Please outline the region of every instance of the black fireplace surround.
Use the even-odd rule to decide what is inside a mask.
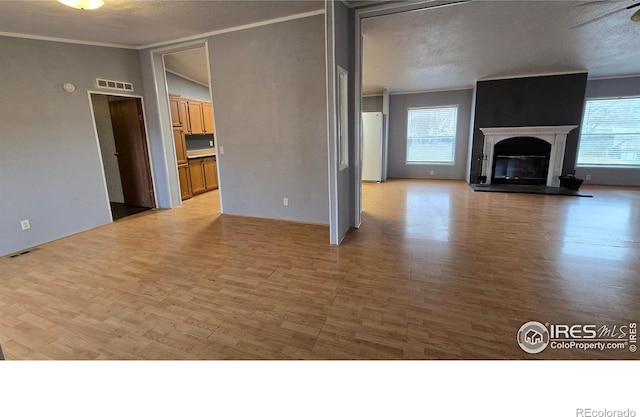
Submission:
[[[496,184],[511,184],[546,185],[550,158],[551,148],[551,144],[541,139],[530,137],[514,137],[498,142],[494,147],[493,169],[491,183]]]

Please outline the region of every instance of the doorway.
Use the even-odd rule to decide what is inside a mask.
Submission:
[[[219,200],[219,180],[217,148],[209,64],[206,43],[191,45],[162,53],[162,61],[164,69],[165,88],[175,148],[175,163],[177,167],[181,201],[192,201],[196,199]],[[211,205],[214,212],[219,212],[219,203]],[[204,196],[210,192],[216,196],[212,199],[210,195]]]
[[[156,206],[144,119],[141,98],[133,97],[90,93],[91,102],[103,166],[107,191],[113,221],[157,207]]]

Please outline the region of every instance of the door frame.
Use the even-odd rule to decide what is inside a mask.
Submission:
[[[148,133],[147,119],[144,110],[144,99],[142,96],[116,92],[89,90],[88,89],[87,94],[91,116],[99,159],[104,189],[106,204],[110,218],[110,222],[113,222],[113,215],[111,209],[108,192],[107,183],[103,160],[95,118],[95,114],[91,97],[92,94],[107,96],[121,97],[139,99],[141,106],[140,110],[142,113],[143,123],[145,132],[144,133],[146,148],[146,154],[149,164],[149,173],[151,180],[151,185],[153,188],[154,200],[154,204],[157,209],[158,204],[155,180],[153,173],[154,172],[153,161],[151,157]]]
[[[170,194],[177,197],[177,205],[183,204],[180,194],[179,175],[176,160],[176,152],[172,134],[173,130],[169,105],[169,97],[164,56],[193,49],[204,48],[208,72],[209,90],[209,95],[212,105],[214,126],[218,126],[215,120],[215,110],[213,89],[211,77],[211,66],[208,42],[206,38],[156,48],[149,51],[151,61],[153,80],[155,86],[160,129],[165,144],[165,150],[168,175],[175,175],[176,184],[174,189],[169,180]],[[220,171],[219,133],[214,131],[214,148],[216,152],[216,166],[218,178],[218,193],[220,209],[220,213],[224,213],[223,198],[223,180]],[[155,66],[161,66],[162,72]]]

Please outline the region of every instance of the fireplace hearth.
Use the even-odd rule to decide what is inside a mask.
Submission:
[[[567,134],[578,126],[565,126],[504,127],[496,128],[480,128],[484,135],[484,141],[481,178],[486,179],[486,184],[499,184],[544,185],[548,187],[559,187],[559,177],[562,171]]]

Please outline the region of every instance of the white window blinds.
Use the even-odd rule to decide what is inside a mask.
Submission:
[[[449,106],[445,107],[408,108],[407,146],[406,163],[441,164],[453,164],[454,160],[457,114],[457,106]]]
[[[604,165],[609,166],[640,166],[640,97],[634,98],[587,100],[582,124],[577,163],[580,166]]]

